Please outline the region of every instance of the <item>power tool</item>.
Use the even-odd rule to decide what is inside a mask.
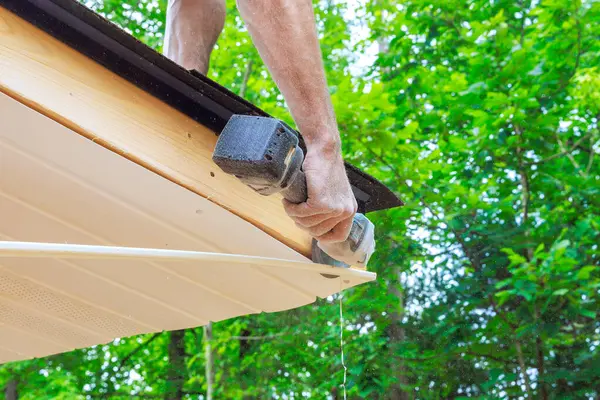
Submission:
[[[212,159],[224,172],[235,176],[258,193],[266,196],[280,192],[289,202],[300,203],[307,201],[306,177],[302,169],[304,155],[297,134],[283,122],[274,118],[245,115],[233,115],[219,135]],[[350,232],[345,242],[333,243],[320,243],[313,239],[312,246],[312,260],[318,263],[342,267],[356,266],[365,268],[375,249],[374,226],[363,214],[356,213]]]

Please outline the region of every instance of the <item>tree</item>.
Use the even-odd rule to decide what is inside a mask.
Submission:
[[[325,66],[342,136],[344,158],[387,183],[407,204],[403,207],[370,215],[377,227],[377,250],[369,268],[378,273],[378,281],[343,292],[344,330],[348,399],[530,398],[549,399],[599,398],[600,394],[599,249],[600,207],[600,4],[596,1],[366,0],[355,10],[340,0],[315,1]],[[213,324],[208,364],[203,329],[119,339],[114,343],[34,361],[9,364],[0,368],[0,386],[17,392],[20,398],[197,398],[208,390],[205,368],[209,364],[214,375],[213,396],[217,399],[292,397],[342,399],[343,369],[340,360],[338,296],[302,308],[276,314],[252,315]],[[228,21],[212,58],[210,77],[293,125],[282,97],[255,50],[232,1],[228,1]],[[145,0],[86,0],[86,4],[160,51],[166,2]]]

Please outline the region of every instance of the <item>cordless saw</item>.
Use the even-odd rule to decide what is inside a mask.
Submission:
[[[213,154],[213,161],[226,173],[233,175],[262,195],[269,195],[279,192],[290,202],[301,203],[307,200],[306,178],[302,168],[304,153],[299,144],[299,139],[295,132],[281,121],[274,118],[242,115],[233,115],[220,134]],[[313,239],[312,246],[312,260],[318,263],[342,267],[356,266],[365,268],[375,248],[374,225],[362,214],[356,213],[350,232],[345,242],[331,243],[320,243]]]

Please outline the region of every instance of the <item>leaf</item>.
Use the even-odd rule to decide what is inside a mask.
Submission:
[[[579,314],[589,318],[594,319],[596,318],[596,312],[582,308],[581,308],[578,310]]]
[[[591,274],[595,271],[599,269],[599,267],[592,265],[588,266],[586,266],[582,268],[578,271],[576,275],[576,279],[581,280],[586,280],[590,278]]]
[[[413,121],[406,125],[404,129],[400,130],[398,133],[398,137],[402,139],[410,139],[418,129],[419,127],[419,123],[415,121]]]
[[[534,324],[526,324],[518,327],[516,331],[517,337],[521,338],[536,331],[536,325]]]
[[[492,92],[487,94],[487,97],[485,101],[486,106],[489,107],[495,108],[504,106],[508,104],[508,98],[504,93],[496,92]]]
[[[463,96],[469,94],[480,93],[487,89],[487,85],[485,82],[481,81],[482,82],[477,82],[469,86],[467,90],[460,92],[460,95]]]
[[[500,10],[490,21],[490,25],[494,26],[504,21],[505,21],[504,10],[505,9],[500,9]]]
[[[508,255],[510,262],[511,260],[511,265],[518,265],[526,263],[527,261],[522,255],[518,254],[511,249],[509,248],[503,248],[502,250],[504,253]]]
[[[387,150],[395,148],[397,141],[390,132],[386,131],[380,131],[379,134],[374,137],[374,142],[378,145],[371,147],[381,149]]]
[[[404,206],[371,214],[376,221],[377,249],[368,267],[379,279],[344,291],[345,348],[352,357],[348,379],[349,398],[380,398],[399,389],[421,398],[511,398],[523,397],[514,332],[504,318],[520,328],[526,367],[536,367],[535,337],[542,336],[548,367],[543,378],[552,397],[570,399],[589,397],[598,378],[598,348],[592,349],[600,306],[600,277],[597,269],[588,269],[598,258],[600,163],[597,157],[590,161],[590,147],[598,151],[597,117],[600,112],[600,7],[600,3],[545,0],[526,4],[525,10],[513,2],[392,2],[367,0],[356,13],[344,1],[313,1],[324,65],[342,137],[343,157],[381,181],[405,202]],[[327,398],[341,395],[342,370],[339,363],[339,308],[336,302],[319,298],[315,303],[288,311],[243,316],[214,324],[215,398]],[[131,392],[169,399],[169,335],[165,335],[131,356],[127,369],[135,368],[140,380],[123,377],[128,371],[114,372],[113,367],[139,345],[134,338],[113,344],[0,367],[0,393],[13,376],[20,382],[19,399],[106,397],[120,384],[118,399],[133,398]],[[210,78],[239,94],[249,60],[254,62],[243,96],[270,114],[295,124],[286,102],[256,50],[234,0],[227,0],[227,21],[211,57]],[[167,0],[79,0],[94,7],[160,53],[164,40]],[[201,330],[195,329],[185,333],[185,391],[206,391],[205,358]],[[577,168],[562,150],[554,134],[562,121],[573,123],[560,138],[568,149],[583,135],[593,134],[570,153],[581,167]],[[523,222],[523,167],[530,181],[528,224]],[[403,366],[410,376],[400,384],[397,378],[402,359],[420,360]],[[273,339],[242,341],[227,338],[247,335],[268,337],[276,333]],[[457,357],[468,349],[490,357],[473,367],[482,356]],[[539,377],[532,376],[532,396],[539,395]],[[182,308],[194,308],[193,298],[181,297]],[[492,316],[490,296],[501,315]],[[556,376],[566,380],[558,391]],[[368,144],[384,162],[365,149]],[[543,313],[534,324],[536,307]],[[532,261],[525,251],[535,249]]]
[[[499,282],[495,285],[496,289],[500,289],[509,285],[512,283],[512,279],[507,279]]]
[[[534,253],[536,256],[542,252],[545,248],[545,247],[544,243],[540,243],[537,247]]]
[[[510,291],[504,290],[506,291],[501,291],[495,294],[495,297],[498,298],[498,305],[501,306],[511,297],[512,293],[512,291]]]

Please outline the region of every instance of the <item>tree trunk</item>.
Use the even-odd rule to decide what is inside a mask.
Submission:
[[[339,400],[338,391],[337,387],[333,387],[330,392],[332,400]]]
[[[396,356],[394,349],[394,344],[404,342],[407,334],[401,324],[403,318],[404,296],[402,292],[399,288],[401,284],[400,272],[396,272],[396,281],[390,285],[390,291],[397,300],[397,308],[389,315],[392,322],[390,327],[388,336],[390,348],[392,349],[389,359],[396,363],[395,375],[397,383],[392,386],[387,397],[390,400],[410,400],[411,396],[401,388],[408,383],[404,362]],[[378,51],[380,55],[387,55],[389,52],[389,39],[386,37],[381,37],[377,39]],[[389,67],[381,69],[382,81],[390,72]]]
[[[242,390],[243,395],[242,400],[251,400],[253,397],[248,394],[248,386],[247,382],[248,380],[246,376],[248,372],[247,368],[240,367],[240,386]],[[240,339],[238,356],[241,364],[243,364],[243,361],[247,354],[250,352],[251,344],[250,340],[244,339]],[[250,328],[246,327],[245,329],[241,331],[241,337],[251,337],[253,333]]]
[[[538,377],[537,379],[539,383],[540,391],[540,396],[542,400],[548,400],[548,395],[546,383],[543,380],[545,376],[544,359],[544,354],[542,341],[539,335],[536,339],[537,366],[538,372]]]
[[[167,378],[165,400],[181,400],[184,394],[183,389],[186,377],[186,365],[185,360],[186,356],[185,349],[185,330],[170,331],[170,341],[168,347],[169,366],[167,374]]]
[[[7,384],[5,388],[5,400],[17,400],[18,398],[17,385],[17,381],[13,379],[11,379]]]
[[[206,400],[213,400],[214,374],[213,364],[212,339],[213,338],[212,331],[212,323],[209,323],[203,327],[204,346],[205,352],[205,374],[207,385]]]
[[[408,385],[408,379],[406,375],[406,368],[402,359],[398,358],[395,353],[394,343],[403,343],[406,338],[406,333],[404,329],[401,325],[403,316],[404,299],[402,291],[398,287],[401,283],[399,271],[397,274],[397,282],[390,284],[390,291],[398,300],[396,309],[389,315],[392,322],[390,327],[388,337],[391,350],[390,359],[396,364],[395,373],[397,383],[391,387],[387,398],[390,400],[411,400],[411,395],[403,390],[402,386]]]

